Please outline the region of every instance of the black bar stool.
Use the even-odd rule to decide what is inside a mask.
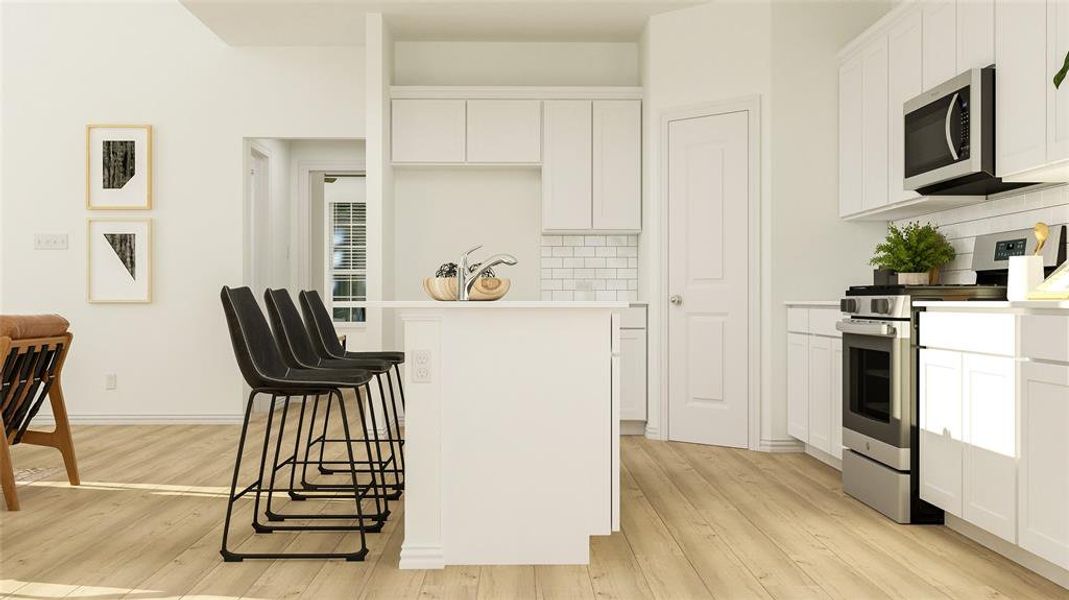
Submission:
[[[372,376],[368,371],[349,370],[345,371],[294,369],[285,364],[266,321],[250,289],[246,287],[234,289],[222,287],[221,298],[236,358],[243,377],[252,390],[247,401],[228,500],[220,552],[225,562],[235,562],[247,559],[280,559],[284,558],[364,560],[368,551],[365,532],[381,531],[382,519],[375,515],[368,516],[363,513],[362,501],[371,496],[370,491],[379,488],[373,469],[370,473],[370,485],[360,486],[352,443],[359,440],[351,435],[341,389],[367,385]],[[302,410],[308,398],[324,395],[336,399],[347,449],[350,480],[345,493],[335,496],[354,500],[355,512],[327,517],[357,522],[343,525],[271,525],[260,521],[261,496],[266,495],[268,521],[275,520],[271,517],[270,504],[274,492],[293,491],[293,475],[300,462],[296,454],[279,462],[290,401],[299,397]],[[240,553],[232,551],[226,546],[235,501],[250,493],[255,495],[252,526],[257,533],[268,533],[276,531],[356,531],[359,535],[359,548],[353,552],[303,553],[290,552]],[[237,485],[254,401],[258,394],[269,394],[271,398],[257,475],[254,482],[238,492]],[[269,475],[265,474],[276,406],[281,399],[283,403],[273,463]],[[290,487],[275,488],[277,471],[290,466]],[[365,451],[371,456],[370,444],[365,433]],[[361,425],[365,432],[367,428],[361,411]]]
[[[372,359],[386,361],[392,365],[402,412],[405,402],[400,365],[405,362],[404,352],[392,351],[348,352],[342,346],[332,320],[318,292],[314,290],[304,290],[299,293],[299,300],[306,327],[314,349],[321,358]],[[392,410],[388,411],[393,429],[397,434],[397,461],[393,464],[398,470],[394,475],[395,490],[404,490],[404,441],[401,430],[397,400],[394,391],[394,378],[387,372],[387,385]]]
[[[384,436],[380,433],[375,400],[369,383],[363,387],[367,401],[365,405],[371,422],[367,432],[375,453],[373,457],[369,456],[368,468],[378,469],[378,479],[383,485],[380,496],[386,504],[384,516],[388,515],[388,500],[399,498],[401,492],[396,486],[399,479],[400,468],[397,464],[397,449],[394,443],[400,438],[391,430],[381,376],[388,373],[391,365],[384,361],[367,358],[322,358],[314,351],[312,342],[297,310],[288,292],[282,289],[265,291],[264,297],[273,329],[284,360],[292,367],[319,369],[357,369],[370,371],[375,378],[379,392],[378,396],[383,415]],[[328,422],[332,398],[328,397],[326,414],[321,435],[313,440],[309,434],[309,447],[319,444],[320,472],[324,474],[344,473],[344,469],[329,468],[330,462],[323,460],[326,443],[343,441],[328,437]],[[302,484],[311,490],[330,489],[330,484],[316,484],[307,481],[306,475],[302,472]],[[394,479],[392,487],[386,483],[387,473],[392,474]],[[359,388],[356,392],[358,408],[361,408]],[[313,416],[319,407],[317,402],[313,407]],[[383,444],[387,446],[388,452],[384,452]]]

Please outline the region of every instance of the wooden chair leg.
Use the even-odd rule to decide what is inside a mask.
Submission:
[[[61,453],[63,458],[69,481],[71,485],[80,485],[80,479],[70,425],[60,382],[56,380],[49,392],[50,400],[55,421],[55,437],[56,447]]]
[[[8,511],[18,511],[20,507],[19,505],[9,444],[7,437],[3,432],[5,431],[2,418],[0,418],[0,482]]]

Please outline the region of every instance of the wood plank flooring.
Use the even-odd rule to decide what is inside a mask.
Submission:
[[[59,455],[53,450],[19,446],[13,450],[16,469],[36,475],[19,487],[23,511],[0,514],[0,598],[194,598],[389,599],[422,598],[463,599],[814,598],[882,599],[1069,598],[1069,592],[943,527],[899,526],[842,493],[837,472],[807,456],[753,453],[739,450],[625,438],[622,450],[622,533],[592,539],[590,566],[451,567],[440,571],[401,571],[396,568],[403,535],[403,502],[382,533],[370,536],[367,562],[265,561],[222,563],[217,551],[238,426],[81,426],[74,432],[84,485],[73,489],[66,484]],[[344,549],[353,543],[352,537],[334,533],[253,535],[247,525],[251,507],[242,502],[235,515],[231,544],[247,551]]]

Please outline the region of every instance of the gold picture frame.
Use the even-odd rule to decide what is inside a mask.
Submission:
[[[151,303],[153,298],[153,249],[154,243],[153,220],[149,218],[119,217],[87,218],[87,237],[86,300],[92,304],[119,303]],[[107,238],[106,233],[135,234],[133,250],[122,246],[120,241]],[[127,276],[132,280],[133,284],[126,281]]]
[[[153,205],[153,126],[145,124],[104,124],[87,124],[85,135],[85,201],[87,210],[151,210]],[[108,170],[105,166],[104,149],[95,147],[94,140],[105,141],[119,141],[107,138],[119,137],[123,132],[132,139],[122,141],[132,143],[133,158],[128,158],[124,152],[123,167],[130,171],[128,181],[117,187],[111,187],[106,184]],[[125,186],[131,183],[135,184],[128,191]]]

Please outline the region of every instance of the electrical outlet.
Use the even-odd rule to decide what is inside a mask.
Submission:
[[[105,390],[115,390],[117,387],[117,378],[116,374],[112,373],[105,374]]]
[[[414,350],[412,354],[413,365],[412,370],[412,376],[413,382],[422,383],[426,383],[430,382],[432,377],[431,368],[431,351],[425,350]]]
[[[65,233],[37,233],[34,237],[34,250],[66,250],[68,247],[68,235]]]

